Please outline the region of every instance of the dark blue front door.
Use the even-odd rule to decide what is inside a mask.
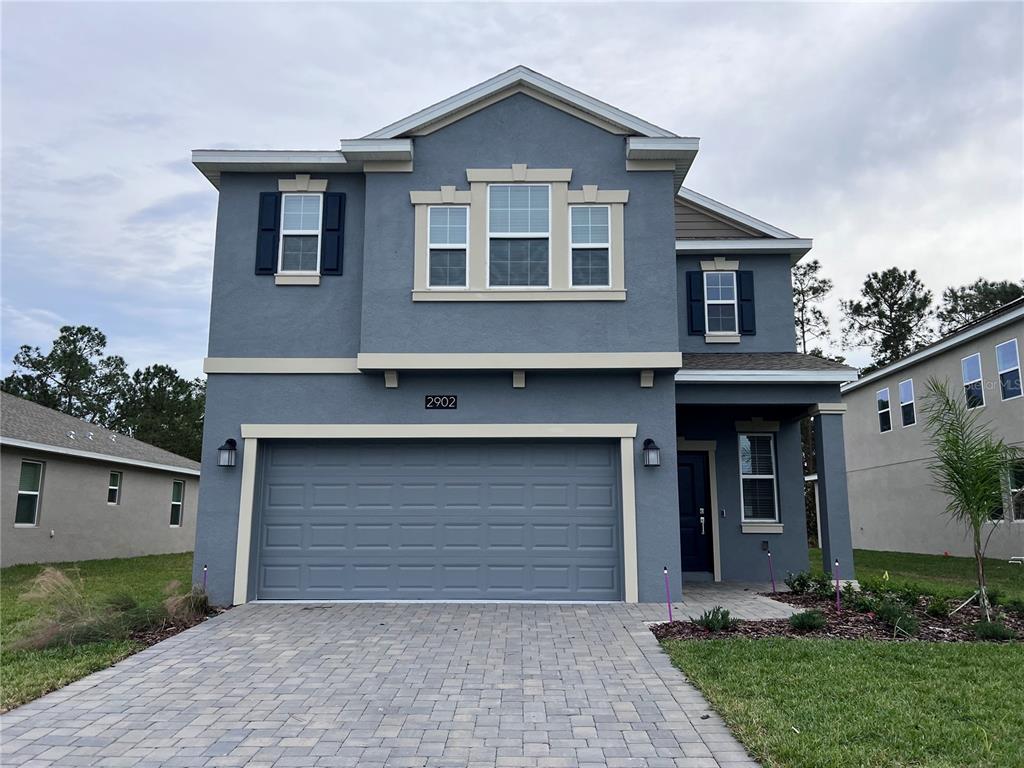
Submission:
[[[683,572],[713,571],[712,532],[712,515],[707,454],[703,452],[679,452],[678,457],[678,475],[680,516],[681,564]]]

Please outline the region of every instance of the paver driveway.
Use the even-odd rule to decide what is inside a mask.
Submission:
[[[756,766],[696,690],[671,665],[642,621],[661,618],[661,608],[647,605],[355,604],[314,605],[248,604],[2,716],[2,765],[39,766],[419,766]]]

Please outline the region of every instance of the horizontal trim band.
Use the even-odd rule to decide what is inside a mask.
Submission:
[[[209,357],[204,360],[203,371],[208,374],[354,374],[361,373],[356,366],[356,358],[333,358],[329,357],[315,358],[293,357]]]
[[[0,445],[54,454],[63,455],[109,463],[125,465],[198,477],[200,474],[199,470],[152,462],[108,455],[101,453],[57,446],[5,437],[0,437]]]
[[[476,169],[466,169],[467,182],[506,183],[522,182],[531,183],[570,182],[572,174],[572,168],[557,169],[553,168],[532,168],[514,165],[510,168]]]
[[[544,424],[525,424],[470,423],[466,424],[241,424],[242,438],[273,439],[375,439],[413,439],[445,438],[459,439],[490,438],[501,439],[540,438],[635,438],[637,431],[637,424],[564,423]]]
[[[675,382],[692,383],[704,383],[708,382],[727,383],[841,383],[853,380],[857,375],[856,371],[776,370],[688,370],[678,371],[675,376]]]
[[[357,357],[357,364],[360,370],[475,370],[480,369],[503,370],[548,370],[680,368],[682,356],[680,352],[624,352],[620,353],[450,353],[428,354],[414,353],[360,353]]]
[[[275,277],[275,285],[288,285],[311,286],[318,286],[320,283],[320,275],[316,274],[310,275],[301,275],[277,274]]]
[[[781,534],[785,531],[782,523],[775,523],[767,522],[763,523],[751,522],[741,522],[741,532],[744,534]]]
[[[614,289],[536,290],[503,290],[489,289],[485,291],[430,289],[412,290],[412,301],[417,302],[421,301],[468,302],[503,302],[526,301],[625,301],[627,291]]]

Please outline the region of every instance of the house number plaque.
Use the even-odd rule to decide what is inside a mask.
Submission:
[[[457,395],[425,395],[425,409],[457,409]]]

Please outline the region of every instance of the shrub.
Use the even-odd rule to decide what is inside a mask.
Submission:
[[[876,606],[876,602],[872,595],[862,588],[857,588],[852,583],[848,583],[842,587],[842,605],[854,611],[862,613],[873,612]]]
[[[1016,632],[997,621],[983,621],[976,622],[973,628],[976,637],[980,640],[1002,641],[1013,640],[1016,636]]]
[[[826,620],[825,616],[821,611],[815,610],[811,610],[791,615],[789,621],[790,626],[796,631],[804,633],[818,630],[823,628],[826,624]]]
[[[783,582],[791,592],[795,594],[803,594],[807,593],[810,583],[810,573],[806,571],[795,573],[789,572]]]
[[[164,601],[163,605],[168,617],[173,621],[180,624],[191,625],[196,623],[209,613],[209,597],[203,586],[195,583],[187,593],[179,595],[171,595]],[[168,589],[172,588],[173,583],[168,585]]]
[[[892,629],[895,635],[900,633],[911,636],[917,633],[918,627],[918,621],[907,609],[902,603],[892,599],[881,600],[876,608],[875,613],[877,618]]]
[[[945,598],[937,597],[932,597],[928,602],[926,609],[927,615],[937,618],[947,618],[949,615],[949,608]]]
[[[737,621],[731,618],[729,611],[721,606],[716,606],[709,610],[705,610],[702,615],[692,621],[697,625],[711,632],[716,632],[731,629],[737,624]]]
[[[986,587],[986,594],[991,605],[996,606],[1002,605],[1005,600],[1002,590],[996,587]]]

